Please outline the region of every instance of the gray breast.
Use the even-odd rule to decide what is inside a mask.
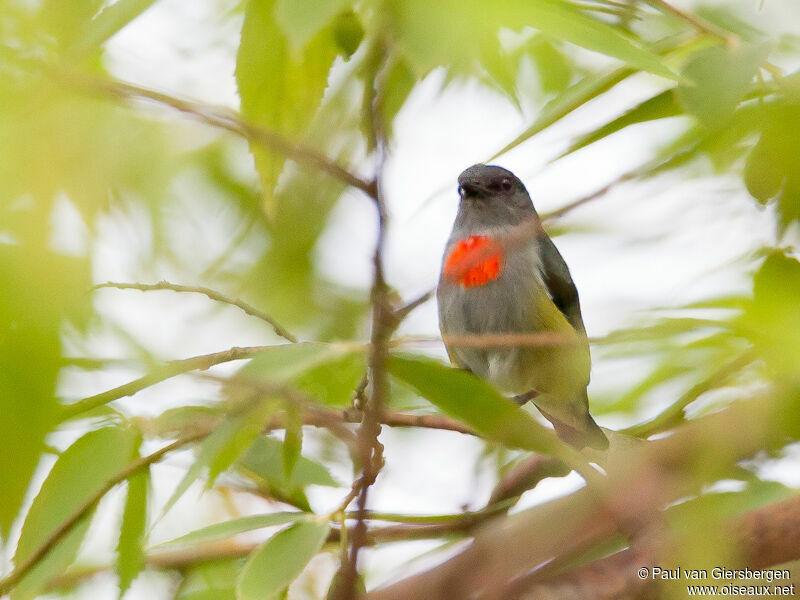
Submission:
[[[440,280],[438,292],[440,327],[443,334],[457,336],[476,334],[534,332],[537,319],[533,313],[535,309],[534,296],[547,292],[542,276],[538,245],[534,242],[514,250],[506,256],[501,274],[497,279],[479,287],[465,288],[447,280]],[[497,386],[515,392],[520,353],[518,348],[478,348],[449,345],[447,350],[454,362],[493,382]]]

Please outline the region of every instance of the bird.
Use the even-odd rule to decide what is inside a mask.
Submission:
[[[543,228],[530,196],[522,181],[507,169],[494,165],[476,164],[463,171],[458,178],[459,206],[452,231],[445,248],[437,291],[439,323],[447,352],[453,364],[486,380],[521,403],[531,400],[544,417],[551,422],[559,439],[578,449],[586,446],[602,451],[608,447],[608,439],[589,413],[587,390],[591,367],[589,344],[581,313],[578,292],[565,261]],[[512,341],[517,334],[540,336],[551,343],[537,344],[485,344],[465,343],[465,336],[500,336]]]

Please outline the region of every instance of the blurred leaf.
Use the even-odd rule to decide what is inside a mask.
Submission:
[[[657,55],[642,47],[640,43],[620,30],[588,16],[560,0],[503,0],[493,3],[490,10],[483,2],[449,0],[441,2],[428,2],[424,0],[395,0],[389,4],[401,49],[420,78],[436,66],[444,65],[458,73],[468,73],[474,71],[474,63],[490,44],[498,45],[498,31],[502,26],[518,31],[521,24],[536,28],[550,36],[622,60],[632,67],[648,71],[672,79],[676,77],[663,63]]]
[[[696,53],[683,69],[683,75],[687,82],[679,85],[676,91],[676,98],[688,113],[693,114],[706,126],[711,129],[719,127],[729,119],[738,104],[749,90],[754,77],[758,69],[770,52],[770,46],[764,44],[755,46],[746,46],[730,49],[718,46],[707,48]]]
[[[173,492],[161,511],[161,519],[165,515],[196,480],[201,477],[204,471],[208,470],[208,477],[206,483],[206,489],[210,488],[219,474],[227,468],[246,450],[261,431],[265,417],[263,412],[257,410],[241,415],[237,415],[226,419],[213,430],[211,434],[202,441],[197,452],[197,457]]]
[[[251,555],[242,571],[237,584],[237,600],[268,600],[274,598],[287,587],[303,570],[308,563],[322,547],[329,533],[329,527],[326,522],[311,521],[300,522],[277,534]]]
[[[62,523],[76,512],[115,475],[125,467],[132,458],[137,436],[132,430],[115,427],[108,427],[85,434],[60,455],[47,477],[27,514],[14,557],[15,564],[20,565],[48,540]],[[73,527],[17,585],[11,593],[12,600],[32,599],[40,593],[53,576],[61,574],[74,559],[92,518],[88,516]]]
[[[794,221],[800,220],[800,140],[796,134],[796,126],[800,121],[800,102],[788,101],[778,101],[763,107],[761,114],[763,129],[759,140],[748,156],[744,173],[744,180],[750,194],[761,203],[765,204],[774,197],[778,197],[778,208],[781,224],[784,228]]]
[[[341,566],[332,579],[326,595],[326,600],[341,600],[343,592],[342,586],[345,579],[342,570],[345,566]],[[367,591],[362,575],[359,573],[357,575],[354,587],[357,595],[366,595]]]
[[[159,544],[159,546],[180,544],[185,545],[202,543],[230,538],[241,533],[263,528],[295,522],[312,518],[313,515],[303,512],[279,512],[245,517],[211,525],[194,531],[178,538]]]
[[[294,468],[301,453],[303,436],[301,414],[296,408],[289,403],[287,403],[285,412],[286,416],[286,423],[284,433],[284,438],[282,448],[282,462],[285,475],[287,479],[290,479]]]
[[[85,24],[96,14],[103,4],[103,0],[74,0],[70,2],[63,2],[59,0],[44,0],[41,11],[42,22],[45,26],[58,40],[62,48],[67,47],[77,36]]]
[[[293,52],[297,52],[338,14],[350,8],[351,0],[276,0],[275,7],[275,20],[283,29]]]
[[[757,350],[767,363],[781,376],[797,377],[800,360],[800,310],[798,310],[798,298],[800,298],[800,262],[776,251],[766,259],[754,278],[754,290],[753,301],[741,319],[746,335],[752,339]]]
[[[292,139],[301,139],[320,103],[327,85],[328,74],[336,54],[336,48],[331,31],[322,30],[302,47],[302,51],[291,53],[285,36],[273,17],[276,8],[274,0],[250,0],[247,5],[237,60],[236,75],[243,116],[254,123],[262,124]],[[256,144],[250,144],[261,180],[267,214],[275,215],[274,189],[286,158],[268,151]],[[282,2],[288,9],[294,2]],[[307,7],[311,5],[297,2]]]
[[[0,244],[0,284],[6,292],[0,295],[0,412],[0,438],[5,456],[14,458],[0,461],[0,535],[6,539],[9,528],[19,509],[44,445],[45,435],[55,423],[58,406],[55,395],[56,378],[61,364],[61,331],[66,317],[72,317],[77,326],[82,322],[86,308],[83,302],[89,281],[87,261],[54,254],[44,247],[47,238],[36,226],[21,234],[18,245]],[[25,240],[25,236],[36,238],[37,234],[45,238]]]
[[[156,0],[117,0],[116,2],[106,7],[90,22],[81,28],[82,32],[73,39],[68,51],[71,56],[81,58],[100,46],[153,5]],[[71,7],[73,3],[66,3],[56,0],[59,4]],[[101,0],[98,4],[103,4]]]
[[[789,488],[780,482],[752,479],[743,490],[732,492],[714,492],[701,495],[670,507],[666,512],[669,523],[674,527],[680,527],[692,526],[697,523],[697,515],[701,514],[704,518],[713,514],[716,518],[723,519],[744,513],[761,507],[765,505],[785,500],[798,494],[798,489]]]
[[[591,100],[607,91],[634,72],[627,68],[621,68],[611,72],[598,75],[590,75],[585,77],[548,102],[542,109],[533,123],[513,140],[490,158],[492,160],[510,151]]]
[[[190,567],[176,595],[175,600],[236,600],[236,582],[241,571],[244,561],[237,559],[232,560],[220,560],[204,563],[196,564]]]
[[[128,479],[127,490],[117,551],[117,563],[116,567],[119,580],[120,598],[122,598],[132,583],[145,566],[145,559],[143,547],[147,522],[147,500],[150,477],[150,468],[145,468]]]
[[[572,79],[573,69],[572,64],[565,54],[558,49],[547,37],[540,34],[533,37],[524,49],[535,65],[540,87],[545,94],[551,94],[560,93],[567,89]]]
[[[392,355],[387,366],[391,374],[407,383],[444,412],[468,425],[485,437],[511,447],[548,453],[557,445],[554,434],[542,426],[530,415],[501,394],[487,382],[465,371],[448,367],[432,359],[407,355]]]
[[[256,378],[275,383],[289,383],[292,387],[307,393],[322,403],[335,406],[348,406],[352,397],[353,391],[359,382],[366,368],[366,358],[363,350],[336,344],[299,343],[279,345],[268,349],[254,358],[240,372],[244,378]]]
[[[354,12],[349,11],[339,15],[335,20],[333,34],[338,47],[345,59],[349,59],[358,49],[365,36],[365,31],[360,19]]]
[[[683,114],[681,108],[675,100],[674,90],[670,89],[660,93],[639,104],[619,117],[574,141],[558,158],[563,157],[602,139],[631,125],[676,116]]]
[[[244,473],[254,479],[270,493],[288,498],[295,505],[306,511],[311,511],[303,491],[307,485],[318,485],[338,488],[339,483],[333,478],[325,466],[304,456],[299,456],[289,478],[286,475],[283,464],[283,444],[280,440],[267,436],[262,436],[256,439],[238,463]]]
[[[364,353],[359,351],[350,353],[312,367],[293,379],[293,385],[298,389],[306,392],[320,402],[329,406],[344,407],[350,406],[355,390],[366,370],[366,358]]]

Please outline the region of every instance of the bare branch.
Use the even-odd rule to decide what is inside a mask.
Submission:
[[[108,282],[95,285],[92,289],[94,290],[103,288],[130,289],[142,291],[152,291],[167,290],[184,293],[196,293],[204,295],[212,300],[237,307],[247,314],[266,322],[271,326],[277,335],[291,342],[296,343],[298,339],[272,317],[266,313],[239,299],[228,297],[221,293],[206,287],[179,285],[162,280],[155,284]]]

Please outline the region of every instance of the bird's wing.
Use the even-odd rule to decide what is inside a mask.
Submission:
[[[586,333],[581,314],[578,293],[567,266],[564,260],[549,236],[543,235],[540,240],[540,249],[542,260],[542,272],[544,281],[552,301],[576,331],[582,335]]]

